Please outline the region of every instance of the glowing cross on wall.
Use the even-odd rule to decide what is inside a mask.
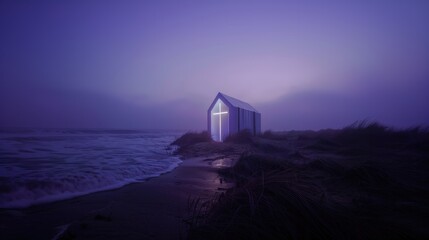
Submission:
[[[221,121],[222,114],[228,114],[228,112],[227,111],[223,112],[222,111],[221,104],[220,100],[218,105],[219,107],[219,112],[216,112],[212,114],[215,115],[219,115],[219,140],[222,141],[222,123],[221,125],[222,119]]]

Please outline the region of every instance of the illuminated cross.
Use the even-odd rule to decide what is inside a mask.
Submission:
[[[227,111],[223,112],[222,111],[221,107],[221,103],[219,100],[219,112],[213,113],[213,115],[219,115],[219,140],[222,141],[221,128],[222,130],[221,119],[222,114],[226,114],[228,113]]]

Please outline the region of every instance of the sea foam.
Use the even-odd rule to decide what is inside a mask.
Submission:
[[[181,132],[138,131],[128,130],[34,130],[24,132],[0,131],[0,208],[22,208],[37,204],[66,199],[95,192],[118,188],[130,183],[143,181],[170,171],[179,165],[181,161],[178,157],[172,155],[173,149],[168,146]]]

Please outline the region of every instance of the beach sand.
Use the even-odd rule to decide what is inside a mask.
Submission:
[[[230,165],[233,161],[227,156],[213,155],[209,157],[201,157],[185,159],[177,168],[170,172],[144,182],[131,184],[118,189],[95,193],[62,201],[33,206],[25,209],[5,210],[0,210],[0,239],[182,239],[186,238],[187,226],[184,220],[189,216],[189,200],[199,198],[206,201],[232,185],[220,179],[216,171],[218,168]]]

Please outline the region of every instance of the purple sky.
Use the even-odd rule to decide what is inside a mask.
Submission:
[[[263,130],[339,128],[363,119],[376,120],[389,126],[406,127],[421,124],[429,126],[429,1],[376,1],[293,1],[78,1],[3,1],[0,6],[0,126],[37,127],[82,127],[168,129],[202,130],[206,125],[206,110],[218,91],[249,102],[262,113]]]

